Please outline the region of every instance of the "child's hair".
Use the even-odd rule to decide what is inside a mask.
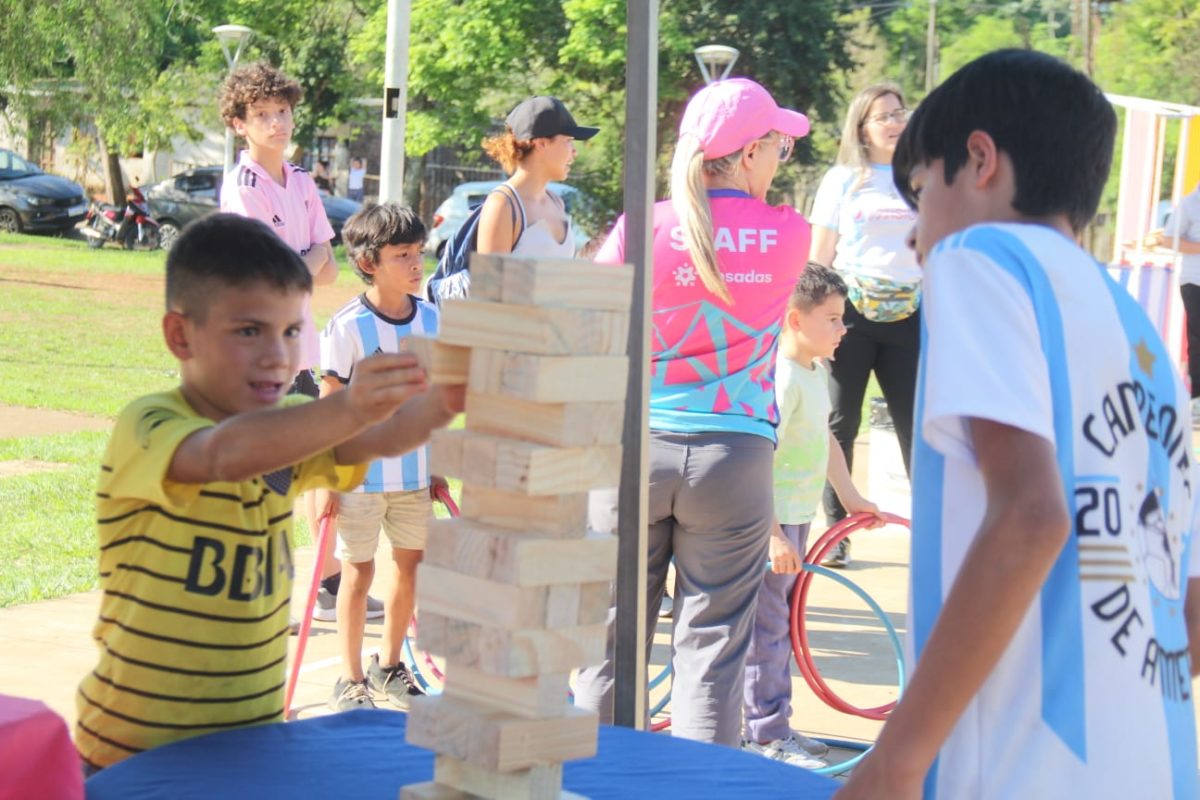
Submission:
[[[227,126],[232,126],[233,119],[245,120],[247,107],[260,100],[276,98],[283,99],[294,109],[302,97],[302,91],[298,83],[266,61],[260,61],[237,69],[227,77],[220,91],[219,102],[221,116]]]
[[[854,168],[858,174],[858,184],[859,188],[869,178],[871,167],[868,144],[863,130],[872,104],[881,97],[892,95],[900,102],[902,107],[905,103],[901,88],[897,84],[889,82],[880,82],[866,87],[855,95],[849,106],[843,127],[836,159],[836,163]]]
[[[847,286],[842,278],[835,270],[812,261],[808,261],[789,297],[788,308],[804,311],[808,311],[822,304],[831,296],[847,297],[848,291]]]
[[[221,287],[245,287],[259,282],[282,291],[312,291],[312,276],[302,259],[263,222],[234,214],[218,213],[197,220],[186,226],[169,251],[166,262],[166,304],[168,309],[182,312],[199,323],[204,322],[215,289]]]
[[[913,208],[917,199],[910,182],[913,168],[944,158],[944,179],[949,184],[967,160],[966,142],[972,131],[985,131],[1012,161],[1016,183],[1013,209],[1031,218],[1065,213],[1074,231],[1080,231],[1094,215],[1111,166],[1117,121],[1115,112],[1103,93],[1088,77],[1058,59],[1036,51],[1009,49],[989,53],[964,66],[926,97],[914,113],[898,143],[893,161],[895,186]]]
[[[355,271],[366,284],[373,284],[373,275],[360,267],[362,263],[376,266],[383,246],[425,243],[427,236],[426,228],[414,210],[407,206],[394,202],[387,203],[365,207],[354,214],[344,224],[342,236],[348,256]]]
[[[512,130],[506,127],[505,133],[483,139],[481,144],[485,152],[500,164],[503,170],[509,175],[513,174],[521,161],[534,149],[533,141],[522,141],[517,139]]]

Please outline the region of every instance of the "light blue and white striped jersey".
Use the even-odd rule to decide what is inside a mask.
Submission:
[[[436,336],[438,330],[438,314],[436,306],[412,296],[413,311],[406,319],[393,319],[384,315],[368,301],[364,293],[350,301],[330,319],[320,337],[322,375],[333,377],[345,384],[351,379],[354,366],[359,360],[379,352],[396,353],[404,351],[403,340],[412,335]],[[416,490],[428,487],[430,480],[428,465],[429,447],[425,445],[400,456],[375,460],[369,467],[365,481],[356,491],[372,493]]]
[[[1072,241],[1048,227],[1025,224],[974,225],[935,246],[925,267],[922,351],[917,397],[909,648],[917,659],[985,515],[985,488],[972,451],[968,419],[987,419],[1032,432],[1054,444],[1072,523],[1070,538],[1006,651],[951,733],[927,778],[925,796],[943,798],[1196,798],[1197,760],[1184,601],[1188,577],[1200,572],[1191,544],[1197,517],[1188,397],[1160,339],[1139,305]]]

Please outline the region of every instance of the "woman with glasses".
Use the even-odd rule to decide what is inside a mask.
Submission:
[[[885,396],[907,471],[910,463],[913,409],[920,336],[919,310],[921,270],[905,240],[917,217],[894,188],[891,162],[897,142],[909,118],[899,86],[880,82],[861,91],[852,99],[844,125],[836,165],[826,173],[818,190],[810,218],[814,230],[810,260],[836,269],[845,280],[849,291],[845,311],[846,333],[830,365],[831,428],[851,467],[854,443],[861,421],[861,409],[870,375],[873,371]],[[826,516],[831,522],[847,516],[835,493],[827,485],[824,502]],[[844,539],[825,565],[843,567],[849,563],[849,541]]]
[[[747,79],[729,79],[706,86],[691,99],[683,115],[671,170],[671,200],[657,203],[653,211],[652,348],[650,406],[647,642],[649,646],[672,557],[676,568],[673,644],[672,732],[676,736],[734,747],[741,745],[743,669],[754,619],[754,601],[762,579],[773,517],[772,480],[777,412],[773,382],[777,340],[789,295],[803,268],[810,243],[810,226],[791,206],[770,206],[764,200],[781,161],[789,157],[794,138],[808,134],[810,124],[804,114],[780,108],[764,87]],[[597,711],[604,722],[611,722],[613,677],[611,660],[579,673],[575,705]],[[616,491],[592,493],[591,525],[602,532],[616,530]],[[596,262],[624,264],[626,223],[623,216],[596,256]]]

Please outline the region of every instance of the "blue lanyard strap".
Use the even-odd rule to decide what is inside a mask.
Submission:
[[[740,198],[753,199],[752,195],[741,190],[729,188],[722,189],[711,189],[707,191],[708,198],[716,198],[735,197]]]

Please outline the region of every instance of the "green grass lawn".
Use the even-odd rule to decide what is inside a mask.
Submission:
[[[83,242],[0,233],[0,404],[83,413],[111,419],[133,398],[177,385],[176,364],[161,341],[164,254],[160,252],[126,252],[115,249],[89,250]],[[53,470],[0,479],[0,607],[50,598],[95,588],[94,494],[98,467],[108,435],[101,431],[28,438],[0,439],[0,461],[28,460],[63,465]],[[335,253],[342,268],[334,293],[322,288],[315,303],[317,324],[362,287],[339,247]],[[301,545],[311,542],[306,520],[297,515],[296,540]],[[879,392],[873,383],[867,397]]]

